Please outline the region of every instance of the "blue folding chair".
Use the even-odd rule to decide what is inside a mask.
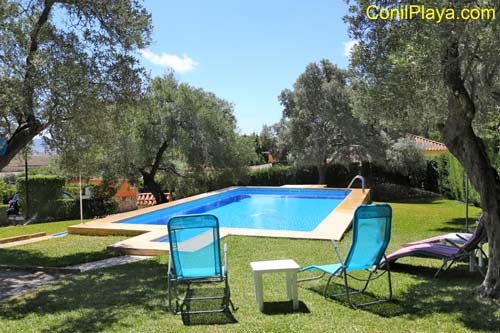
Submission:
[[[334,264],[309,266],[301,269],[300,272],[312,270],[319,270],[323,273],[316,277],[300,279],[299,282],[321,279],[327,273],[329,276],[324,292],[325,297],[331,297],[346,296],[348,302],[353,308],[388,301],[392,299],[392,286],[389,263],[386,264],[385,270],[380,273],[380,263],[385,254],[390,238],[391,229],[392,209],[388,204],[370,204],[358,206],[355,211],[353,225],[353,239],[352,244],[345,261],[341,257],[340,252],[335,241],[332,240],[335,251],[340,262]],[[387,272],[389,288],[389,297],[386,299],[382,299],[366,303],[357,304],[351,303],[350,295],[364,293],[370,282],[383,276]],[[331,281],[334,276],[340,277],[344,279],[345,293],[327,295],[327,290]],[[364,287],[360,290],[350,291],[348,283],[348,276],[356,280],[365,282]],[[368,272],[368,277],[364,279],[350,275],[349,272],[356,270],[364,270]]]
[[[224,265],[221,264],[220,248],[219,225],[217,217],[212,215],[189,215],[185,216],[177,216],[170,219],[168,223],[168,233],[170,245],[170,255],[168,267],[168,286],[169,310],[174,314],[223,312],[228,310],[229,303],[235,310],[230,298],[230,291],[227,272],[227,245],[224,243]],[[177,288],[179,284],[187,284],[188,292],[192,283],[224,283],[224,294],[215,296],[180,297]],[[218,300],[222,300],[221,308],[216,309],[192,311],[182,309],[189,301],[198,300]],[[172,303],[175,299],[175,309]]]

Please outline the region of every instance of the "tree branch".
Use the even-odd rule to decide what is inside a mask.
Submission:
[[[46,0],[44,4],[44,8],[30,36],[30,45],[27,58],[26,59],[26,72],[24,78],[24,88],[25,108],[17,120],[21,124],[25,122],[29,123],[35,120],[34,110],[34,78],[36,69],[33,61],[38,51],[38,43],[41,30],[48,20],[54,1]]]
[[[157,152],[152,166],[151,165],[150,173],[153,174],[154,174],[159,170],[163,155],[168,148],[169,145],[167,141],[164,141]]]

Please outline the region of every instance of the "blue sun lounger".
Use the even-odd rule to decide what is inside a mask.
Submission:
[[[385,252],[390,239],[392,212],[391,207],[387,204],[371,204],[369,205],[360,205],[355,211],[353,225],[353,238],[351,247],[345,261],[341,257],[340,252],[335,241],[332,240],[339,262],[333,264],[308,266],[300,270],[300,272],[314,270],[318,270],[322,272],[319,276],[299,280],[299,282],[321,279],[325,274],[329,276],[328,280],[324,288],[324,293],[325,297],[331,297],[346,296],[348,302],[353,308],[388,301],[392,299],[392,285],[391,281],[390,268],[388,264],[385,270],[380,273],[379,266],[382,258],[385,257]],[[356,294],[364,293],[370,282],[383,276],[387,272],[389,291],[389,298],[383,299],[361,304],[355,304],[351,302],[350,296]],[[333,277],[340,277],[344,279],[345,292],[331,295],[327,295],[328,287]],[[365,282],[364,287],[360,290],[351,291],[348,282],[348,277]],[[368,276],[366,279],[361,279],[348,273],[356,270],[362,270],[367,272]]]
[[[187,314],[200,313],[223,312],[227,310],[230,304],[234,310],[230,297],[230,290],[228,282],[227,265],[227,245],[224,243],[224,265],[222,265],[220,251],[219,223],[217,217],[212,215],[188,215],[186,216],[177,216],[170,219],[168,223],[168,233],[170,245],[170,255],[168,269],[168,287],[169,311],[175,314]],[[179,296],[177,288],[179,284],[186,284],[189,290],[192,283],[224,283],[224,294],[215,296],[183,297]],[[221,307],[217,309],[190,311],[187,306],[190,301],[196,300],[216,300],[221,299]],[[175,300],[175,308],[172,304]]]

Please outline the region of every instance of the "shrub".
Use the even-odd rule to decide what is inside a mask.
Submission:
[[[119,207],[119,203],[115,200],[111,198],[106,199],[102,198],[92,198],[83,200],[83,206],[84,218],[103,217],[117,212]],[[77,203],[79,208],[79,201],[75,200]]]
[[[82,203],[83,205],[83,217],[87,219],[88,218],[102,217],[108,215],[116,213],[119,205],[118,202],[112,199],[105,200],[90,198],[92,199],[83,199]],[[53,217],[56,220],[68,220],[80,218],[80,204],[79,199],[59,199],[57,202],[57,208]]]
[[[0,205],[0,226],[9,225],[8,217],[7,214],[7,210],[9,207],[9,205]]]
[[[80,191],[80,186],[78,185],[73,184],[69,184],[64,187],[64,191],[68,192],[70,194],[74,197],[79,197]],[[86,184],[82,184],[82,188],[83,192],[86,186],[87,188],[87,185]]]
[[[414,139],[410,138],[401,138],[392,145],[386,152],[387,160],[387,171],[399,174],[408,178],[409,185],[416,187],[421,188],[426,179],[427,169],[427,162],[424,156],[422,149],[416,146]]]
[[[273,166],[273,167],[262,169],[252,170],[249,175],[248,185],[255,186],[279,186],[291,183],[293,176],[292,168],[288,166]]]
[[[437,156],[432,159],[433,163],[436,165],[438,173],[438,185],[440,193],[450,198],[456,199],[461,201],[465,201],[465,172],[459,161],[450,153],[446,152]],[[469,184],[469,201],[478,206],[480,202],[480,198],[479,194],[471,184]]]
[[[3,179],[0,178],[0,200],[1,200],[0,204],[8,204],[9,201],[13,196],[16,192],[16,186],[14,185],[9,184],[5,183]]]
[[[65,182],[65,178],[58,176],[30,176],[28,180],[29,210],[31,216],[38,214],[38,219],[45,219],[50,218],[54,219],[58,208],[57,204],[62,195]],[[17,182],[17,186],[20,202],[21,209],[25,210],[25,196],[26,182],[24,177],[18,177]]]

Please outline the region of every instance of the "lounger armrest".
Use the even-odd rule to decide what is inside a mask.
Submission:
[[[462,248],[456,244],[456,243],[449,239],[445,240],[448,242],[453,246],[457,248]]]
[[[340,251],[335,240],[331,240],[332,243],[337,256],[339,261],[342,265],[344,265],[344,261],[341,256]]]
[[[464,241],[467,241],[467,239],[461,235],[457,233],[456,236]]]

